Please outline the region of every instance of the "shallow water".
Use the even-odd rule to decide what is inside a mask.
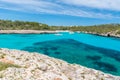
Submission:
[[[44,54],[47,55],[61,59],[62,59],[70,63],[75,63],[88,67],[103,71],[107,73],[109,73],[120,76],[120,39],[118,38],[110,38],[93,35],[88,34],[84,34],[80,33],[81,34],[76,33],[72,34],[66,33],[61,33],[62,35],[48,34],[1,34],[0,37],[0,47],[4,48],[17,49],[24,50],[32,52],[39,52]]]

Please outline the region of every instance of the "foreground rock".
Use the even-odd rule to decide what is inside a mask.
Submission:
[[[0,62],[8,63],[16,65],[21,66],[20,68],[15,67],[11,67],[7,68],[4,70],[0,71],[0,80],[120,80],[120,77],[113,76],[96,70],[91,69],[81,66],[74,64],[70,64],[64,61],[57,59],[46,56],[41,54],[35,53],[30,53],[23,51],[16,50],[0,49]]]

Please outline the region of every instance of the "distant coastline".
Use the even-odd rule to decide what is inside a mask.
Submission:
[[[45,34],[43,33],[49,34],[50,32],[50,34],[54,33],[63,32],[69,31],[71,35],[72,34],[74,33],[72,32],[84,33],[97,35],[101,36],[112,37],[116,37],[120,38],[120,24],[103,24],[99,25],[85,26],[52,26],[45,24],[36,22],[20,21],[4,20],[0,20],[0,34],[14,34],[12,33],[17,34]]]

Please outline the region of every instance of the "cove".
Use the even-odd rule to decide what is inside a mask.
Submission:
[[[71,34],[67,32],[63,32],[65,33],[59,33],[62,35],[50,34],[0,34],[0,47],[3,48],[16,49],[23,50],[31,52],[37,52],[42,53],[46,55],[64,60],[70,63],[74,63],[82,65],[87,67],[92,68],[103,71],[104,72],[120,76],[120,39],[118,38],[111,38],[99,36],[88,34],[81,33],[77,33]]]

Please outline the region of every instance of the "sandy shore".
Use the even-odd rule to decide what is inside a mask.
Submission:
[[[53,33],[64,32],[61,30],[62,31],[57,30],[55,31],[43,30],[0,30],[0,34],[10,34],[14,33],[19,34],[31,34],[31,33],[36,34],[49,33],[47,34],[51,33],[49,34]]]

